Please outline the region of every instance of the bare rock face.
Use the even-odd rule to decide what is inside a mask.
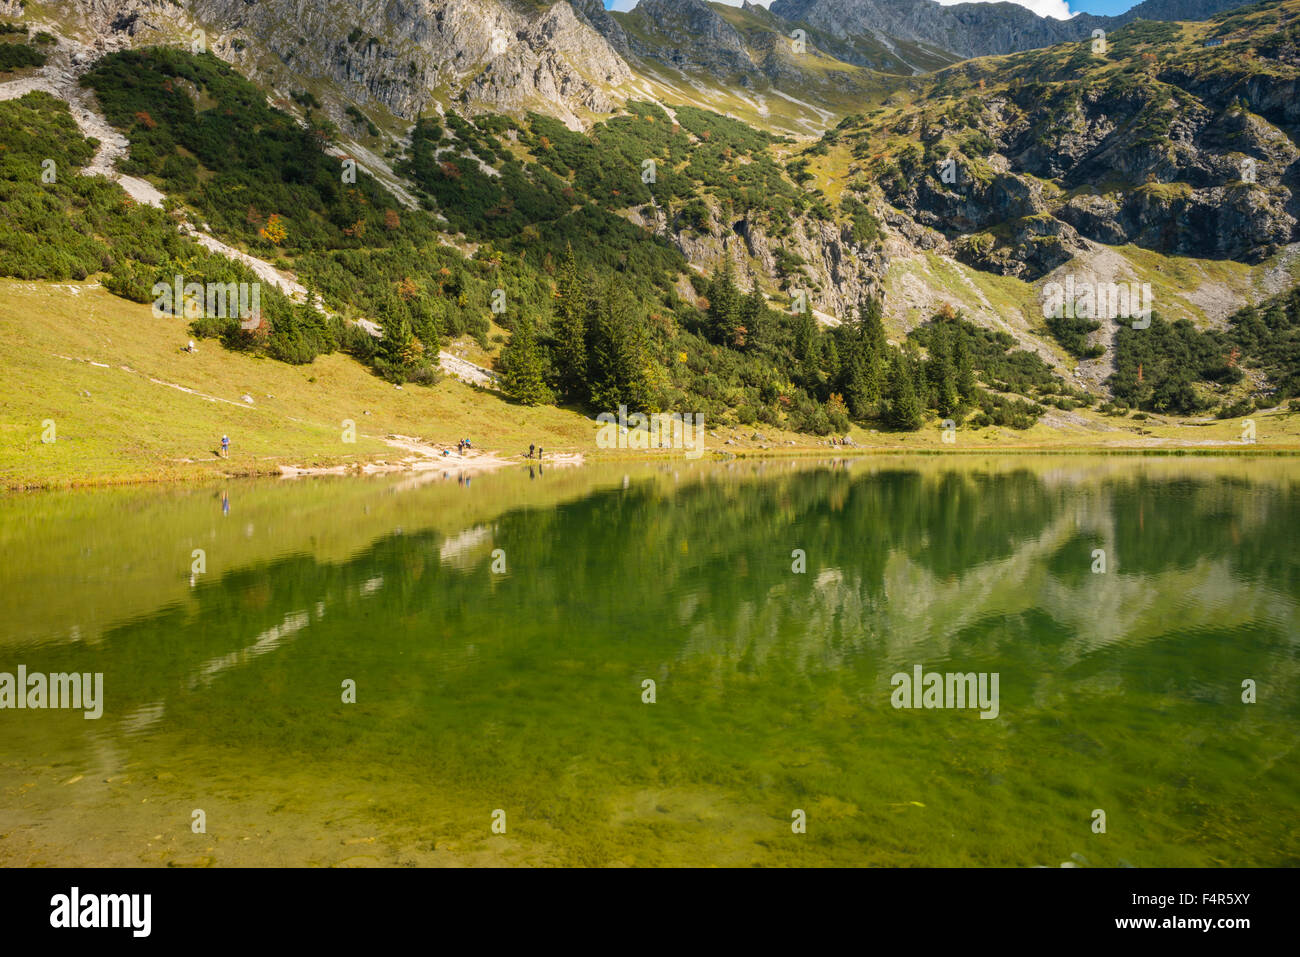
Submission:
[[[516,113],[526,109],[540,109],[560,117],[573,126],[581,125],[581,111],[604,113],[615,111],[623,102],[615,90],[633,77],[625,62],[601,35],[578,17],[567,3],[558,3],[539,19],[520,27],[502,51],[491,56],[486,69],[466,86],[461,101],[476,108],[486,104],[493,110]]]
[[[632,51],[638,55],[663,62],[678,68],[704,70],[718,75],[739,74],[743,77],[756,72],[757,67],[746,49],[744,39],[720,14],[700,0],[641,0],[628,17],[640,28],[629,40]]]
[[[113,38],[120,44],[159,42],[176,35],[176,31],[193,24],[184,9],[170,0],[72,0],[67,5],[76,13],[77,19],[87,32],[102,40]],[[21,0],[0,0],[0,14],[17,17],[24,12]]]
[[[761,224],[744,219],[734,222],[720,222],[715,211],[704,229],[666,218],[660,209],[652,218],[634,215],[632,221],[671,241],[692,265],[711,273],[729,262],[741,278],[753,269],[764,287],[781,289],[772,302],[774,309],[788,306],[783,298],[802,290],[814,312],[840,318],[854,314],[861,301],[880,292],[880,279],[886,272],[887,258],[881,247],[855,244],[845,226],[809,217],[801,217],[792,223],[793,229],[779,240],[770,236]],[[791,280],[780,273],[776,251],[778,245],[803,260],[802,278]]]
[[[1147,0],[1119,16],[1095,16],[1085,13],[1064,21],[1040,16],[1015,3],[961,3],[943,6],[933,0],[774,0],[770,7],[771,13],[793,22],[803,22],[839,37],[880,35],[929,44],[964,58],[1017,52],[1090,37],[1094,29],[1112,30],[1136,19],[1159,20],[1202,20],[1222,11],[1245,5],[1241,0]]]
[[[970,266],[1033,281],[1087,250],[1089,243],[1133,244],[1165,254],[1258,263],[1300,237],[1300,148],[1295,143],[1300,126],[1297,81],[1262,70],[1233,69],[1192,74],[1177,64],[1159,72],[1158,81],[1145,85],[1102,81],[1066,95],[1040,85],[1010,84],[959,121],[932,112],[914,121],[906,132],[925,144],[954,143],[973,130],[984,136],[982,145],[961,147],[947,176],[936,171],[935,156],[881,182],[887,206],[918,227],[905,234],[918,245],[926,232],[940,234],[951,253]],[[899,215],[885,220],[899,230]]]
[[[84,27],[103,36],[124,35],[136,43],[163,42],[163,31],[183,18],[206,31],[208,47],[253,78],[274,85],[323,83],[359,105],[381,105],[398,117],[415,119],[437,99],[462,105],[468,111],[518,111],[538,108],[575,125],[588,113],[610,111],[621,101],[615,90],[632,76],[617,49],[587,20],[562,1],[546,11],[525,13],[501,0],[359,0],[345,4],[324,0],[70,0]],[[587,15],[599,21],[597,12],[590,8]]]
[[[607,39],[613,48],[621,54],[626,54],[629,50],[629,42],[624,30],[603,6],[602,0],[570,0],[570,4],[577,16]]]

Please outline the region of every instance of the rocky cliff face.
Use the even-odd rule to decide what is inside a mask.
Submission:
[[[413,119],[438,100],[469,111],[542,109],[577,126],[587,114],[615,110],[623,101],[617,89],[633,77],[606,30],[617,44],[620,31],[595,0],[579,0],[581,15],[562,0],[548,10],[523,10],[500,0],[285,0],[74,0],[68,5],[83,27],[103,37],[125,37],[138,44],[174,39],[178,22],[205,29],[210,48],[251,76],[271,85],[291,84],[301,89],[316,83],[362,105],[379,105],[402,119]]]
[[[892,216],[910,223],[917,242],[928,233],[957,258],[982,269],[1035,281],[1096,243],[1140,246],[1163,254],[1257,263],[1300,239],[1300,76],[1300,24],[1290,20],[1282,33],[1270,15],[1258,14],[1254,36],[1240,36],[1210,50],[1202,45],[1214,27],[1189,40],[1176,33],[1139,41],[1120,31],[1122,68],[1104,56],[1064,59],[1052,51],[1029,52],[996,63],[993,74],[977,63],[934,78],[916,104],[836,135],[857,157],[874,159],[878,176],[856,180],[856,187],[877,191]]]
[[[943,6],[933,0],[773,0],[770,12],[792,22],[803,22],[838,36],[875,35],[932,44],[964,58],[1017,52],[1090,37],[1094,29],[1110,30],[1136,19],[1167,20],[1201,20],[1219,12],[1244,5],[1241,0],[1149,0],[1116,17],[1100,17],[1084,14],[1065,21],[1040,16],[1015,3],[965,3]]]
[[[626,54],[629,49],[628,39],[621,25],[605,9],[601,0],[569,0],[574,12],[585,22],[603,36],[620,54]]]
[[[1096,243],[1139,245],[1165,253],[1255,262],[1300,237],[1300,147],[1299,54],[1289,47],[1273,50],[1254,67],[1199,69],[1200,44],[1174,58],[1135,59],[1138,70],[1054,79],[1064,60],[1056,50],[1022,55],[1026,64],[971,64],[916,83],[931,88],[915,108],[887,105],[888,119],[842,131],[854,157],[875,163],[902,143],[923,147],[927,159],[895,177],[880,177],[865,163],[856,169],[873,181],[870,190],[849,189],[872,204],[896,243],[947,253],[975,267],[1029,280],[1040,278]],[[928,0],[776,0],[772,14],[751,7],[740,17],[696,0],[643,0],[633,13],[615,18],[596,0],[571,0],[542,9],[489,0],[71,0],[81,20],[103,46],[173,40],[197,24],[207,30],[209,47],[268,88],[321,90],[335,112],[346,102],[382,107],[409,121],[439,103],[467,113],[540,111],[579,126],[589,115],[619,110],[644,60],[714,74],[740,86],[757,76],[770,83],[799,68],[785,54],[782,15],[813,23],[826,36],[905,36],[962,50],[1015,48],[1054,41],[1063,29],[1088,36],[1087,23],[1050,21],[1010,4],[941,6]],[[716,214],[704,231],[660,217],[643,224],[675,243],[698,268],[711,269],[725,259],[759,270],[772,285],[782,281],[781,256],[802,258],[815,305],[827,314],[844,315],[885,272],[884,247],[857,245],[843,222],[808,217],[776,243],[757,223],[724,221]],[[1233,0],[1147,0],[1153,15],[1203,15]],[[958,181],[944,182],[932,162],[950,153],[960,160]],[[1041,82],[1030,77],[1032,57],[1040,57]],[[941,84],[963,80],[967,86],[944,93]]]
[[[720,75],[736,73],[743,77],[757,70],[757,66],[749,55],[743,38],[717,11],[699,0],[642,0],[627,18],[636,28],[631,37],[631,48],[636,54],[683,69],[700,69]]]
[[[361,0],[359,12],[342,19],[315,0],[263,0],[250,9],[242,0],[194,0],[199,13],[221,24],[245,18],[244,29],[267,38],[282,60],[300,72],[338,84],[351,99],[380,102],[397,116],[410,119],[426,109],[436,93],[448,96],[470,110],[516,111],[540,106],[574,124],[585,111],[607,112],[619,102],[614,89],[632,78],[625,63],[605,39],[563,2],[540,14],[529,15],[494,0]]]

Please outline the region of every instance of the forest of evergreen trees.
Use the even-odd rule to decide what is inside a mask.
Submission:
[[[850,322],[824,330],[809,312],[775,312],[751,276],[748,291],[739,286],[730,265],[722,267],[704,286],[705,305],[692,326],[647,322],[617,282],[582,275],[570,247],[558,267],[552,315],[538,326],[530,319],[519,324],[498,361],[507,391],[525,405],[564,402],[595,412],[615,410],[621,405],[644,411],[704,412],[714,422],[748,425],[759,421],[819,435],[848,432],[851,420],[901,432],[921,429],[929,417],[979,425],[1030,428],[1044,409],[1034,401],[1003,395],[1001,391],[1086,401],[1086,395],[1063,384],[1037,356],[1014,348],[1009,337],[987,333],[947,309],[912,334],[901,349],[887,341],[880,298],[866,299]],[[673,365],[688,367],[696,354],[707,363],[697,376],[674,372]],[[704,400],[705,408],[682,405],[693,397]],[[1000,392],[980,386],[980,374]]]
[[[221,236],[295,273],[337,319],[264,288],[262,328],[250,333],[231,320],[199,319],[193,330],[238,348],[301,364],[335,348],[347,350],[393,382],[435,383],[439,345],[470,335],[486,348],[491,318],[510,335],[498,362],[505,389],[522,404],[561,403],[592,413],[616,409],[697,412],[719,425],[767,424],[820,435],[846,432],[852,422],[888,430],[913,430],[935,422],[1029,428],[1049,404],[1066,410],[1093,402],[1005,334],[980,328],[945,309],[896,344],[886,341],[881,300],[868,299],[839,326],[824,329],[809,312],[773,307],[755,280],[724,266],[711,277],[693,275],[679,249],[624,216],[630,205],[688,227],[745,217],[766,224],[780,269],[798,271],[798,257],[778,243],[796,222],[831,216],[822,194],[796,185],[772,155],[773,137],[707,111],[631,103],[628,111],[579,134],[544,116],[421,119],[400,168],[414,183],[425,210],[408,210],[362,168],[350,181],[327,149],[336,131],[304,93],[305,126],[216,57],[162,48],[109,54],[83,79],[132,144],[124,171],[149,178],[171,198],[170,214],[134,204],[111,182],[73,175],[93,154],[61,102],[39,93],[0,105],[0,192],[8,227],[0,237],[0,274],[28,278],[81,279],[98,274],[110,291],[144,303],[156,281],[250,281],[244,266],[205,252],[173,228],[180,210],[193,210]],[[1300,394],[1300,294],[1294,291],[1232,316],[1227,330],[1204,330],[1155,316],[1148,330],[1117,329],[1111,382],[1116,407],[1188,415],[1211,408],[1244,414],[1242,401],[1219,400],[1253,368],[1266,393],[1246,404]],[[874,242],[880,226],[864,204],[846,196],[839,207],[857,243]],[[1095,356],[1090,325],[1075,323],[1050,330],[1077,357]],[[475,246],[468,256],[441,239],[450,228]],[[40,180],[45,159],[54,159],[60,174],[53,183]],[[373,338],[351,319],[379,322],[384,335]],[[489,306],[500,292],[508,308],[495,316]]]
[[[508,308],[495,318],[511,335],[498,361],[505,389],[521,403],[561,402],[593,413],[618,409],[699,412],[715,424],[770,425],[822,435],[847,432],[851,419],[888,429],[917,429],[930,417],[1027,426],[1035,411],[975,385],[976,373],[997,390],[1034,394],[1052,377],[1023,369],[1025,355],[953,316],[921,328],[900,348],[886,342],[880,300],[866,301],[853,319],[834,329],[821,328],[810,312],[773,309],[751,275],[741,283],[728,267],[708,279],[695,276],[694,298],[680,297],[672,279],[688,271],[678,252],[596,205],[563,214],[535,237],[540,248],[485,242],[472,259],[437,241],[429,213],[402,211],[372,179],[359,176],[354,197],[336,208],[338,168],[309,131],[285,122],[260,99],[253,110],[302,162],[280,166],[213,162],[223,187],[170,160],[176,155],[216,156],[223,118],[193,119],[193,104],[174,67],[235,113],[251,89],[221,65],[168,50],[166,56],[109,60],[87,82],[106,88],[106,108],[132,135],[134,168],[241,236],[252,250],[293,267],[316,295],[343,315],[329,320],[310,304],[295,304],[269,286],[263,287],[263,326],[245,331],[235,319],[199,318],[194,333],[219,338],[228,346],[300,364],[333,349],[346,349],[393,382],[433,383],[439,343],[467,331],[485,334],[492,293],[503,289]],[[101,178],[74,175],[93,153],[61,103],[42,93],[0,105],[0,133],[14,146],[0,157],[0,194],[10,226],[0,241],[0,273],[28,278],[81,279],[97,274],[112,292],[147,303],[154,283],[183,273],[187,281],[257,281],[244,265],[207,252],[179,233],[168,213],[130,202],[119,187]],[[377,339],[344,318],[376,319],[384,333]],[[42,159],[54,158],[62,176],[42,184]],[[283,208],[272,199],[281,189],[294,198]],[[65,234],[50,242],[54,223]],[[355,228],[338,225],[356,214]]]

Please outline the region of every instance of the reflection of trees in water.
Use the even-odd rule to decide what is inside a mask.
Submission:
[[[1131,481],[1107,483],[1112,492],[1116,546],[1125,555],[1125,567],[1134,573],[1150,573],[1193,566],[1208,559],[1226,558],[1230,566],[1244,577],[1261,578],[1286,594],[1296,594],[1300,568],[1283,530],[1295,528],[1300,520],[1300,498],[1291,486],[1284,490],[1236,479],[1160,481],[1142,477]]]
[[[924,474],[902,468],[863,475],[823,469],[737,482],[720,471],[675,487],[648,480],[554,508],[516,511],[457,535],[392,535],[342,564],[319,564],[306,554],[232,572],[195,590],[194,602],[116,628],[94,647],[48,651],[48,669],[102,670],[113,675],[121,709],[206,693],[256,693],[266,671],[303,693],[334,695],[338,670],[390,684],[394,668],[408,669],[410,686],[473,677],[473,667],[448,676],[441,664],[452,651],[475,646],[479,659],[542,668],[550,655],[631,669],[646,661],[713,661],[720,674],[778,668],[804,674],[859,668],[876,676],[912,664],[984,659],[1056,676],[1102,650],[1084,669],[1138,668],[1150,640],[1183,638],[1195,630],[1253,630],[1252,646],[1292,680],[1295,572],[1288,536],[1299,507],[1291,490],[1224,481],[1110,481],[1097,485],[1047,485],[1029,470],[994,475],[968,471]],[[1178,647],[1206,669],[1236,667],[1249,647],[1193,641]],[[253,653],[258,637],[303,613],[312,621],[269,652]],[[505,549],[509,575],[489,573],[492,548]],[[1091,574],[1092,548],[1106,548],[1110,572]],[[194,677],[215,662],[230,662],[196,691]],[[791,573],[793,548],[807,553],[807,574]]]

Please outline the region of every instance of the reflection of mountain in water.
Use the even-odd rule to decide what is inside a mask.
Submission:
[[[1153,642],[1225,674],[1224,692],[1231,690],[1222,641],[1190,641],[1194,636],[1249,636],[1273,662],[1273,688],[1292,685],[1296,578],[1284,534],[1295,525],[1297,502],[1290,490],[1223,481],[1108,481],[1097,486],[1044,481],[1032,472],[923,474],[899,468],[864,476],[831,469],[736,483],[720,471],[678,486],[643,481],[551,509],[517,511],[453,534],[392,535],[342,564],[320,564],[301,554],[228,574],[197,589],[197,612],[174,607],[117,628],[97,647],[78,649],[75,668],[112,674],[119,716],[136,709],[153,715],[168,698],[237,692],[237,685],[268,680],[313,681],[317,664],[381,671],[400,661],[414,683],[474,680],[475,669],[461,661],[449,675],[444,659],[453,650],[473,645],[476,656],[536,663],[552,653],[597,665],[710,660],[721,675],[773,667],[804,674],[865,667],[874,682],[911,663],[991,664],[1032,672],[1040,698],[1081,666],[1101,688],[1132,679]],[[486,552],[498,547],[508,555],[510,576],[491,575]],[[1094,548],[1107,553],[1107,573],[1092,573]],[[793,550],[806,552],[807,573],[792,573]],[[49,649],[50,669],[69,651]]]

